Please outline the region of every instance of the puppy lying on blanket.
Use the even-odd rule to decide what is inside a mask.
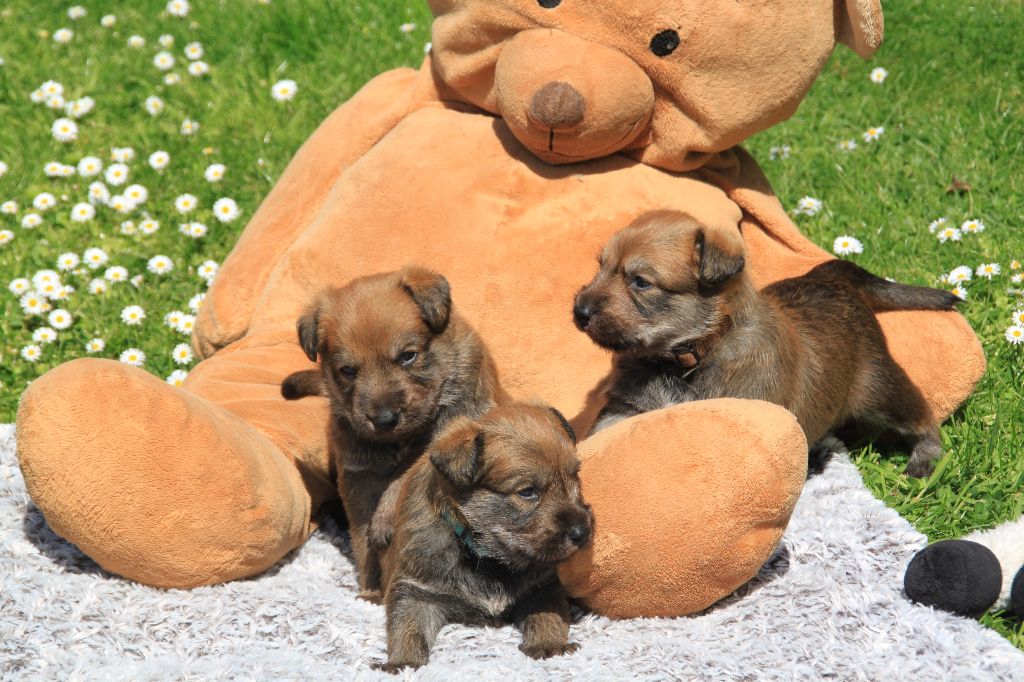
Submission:
[[[402,479],[392,540],[383,560],[389,658],[382,668],[391,672],[424,665],[441,626],[453,622],[485,623],[513,621],[523,634],[522,652],[536,659],[573,652],[577,646],[568,642],[569,606],[554,567],[588,542],[591,532],[591,513],[581,496],[574,433],[562,414],[546,406],[517,403],[495,408],[477,422],[463,416],[453,420]]]
[[[641,217],[614,236],[601,252],[599,273],[577,295],[573,311],[576,325],[598,344],[617,353],[608,402],[592,428],[594,432],[629,416],[686,401],[722,397],[759,399],[780,404],[795,414],[812,446],[841,425],[859,423],[891,429],[907,438],[912,449],[906,472],[913,476],[927,476],[942,453],[938,427],[922,396],[891,357],[874,312],[890,310],[952,310],[959,299],[949,292],[888,282],[851,263],[838,260],[826,262],[802,276],[777,282],[757,293],[744,270],[743,246],[739,231],[706,228],[681,212],[654,212]]]
[[[415,265],[401,271],[359,278],[343,287],[323,291],[297,322],[299,341],[310,360],[320,360],[320,370],[307,370],[289,375],[282,384],[282,394],[289,399],[326,394],[332,407],[327,441],[338,477],[338,489],[348,519],[361,596],[371,601],[381,601],[379,553],[387,543],[386,530],[371,526],[377,506],[392,504],[398,492],[397,480],[424,451],[434,435],[456,415],[481,416],[494,405],[499,392],[495,366],[480,338],[463,319],[453,312],[448,281],[443,276]]]

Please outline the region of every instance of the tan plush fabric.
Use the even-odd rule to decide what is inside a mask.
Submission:
[[[69,363],[48,373],[27,390],[18,419],[19,454],[30,492],[54,528],[108,569],[138,581],[163,586],[193,586],[259,573],[307,537],[316,507],[333,495],[324,439],[325,405],[319,398],[285,404],[276,387],[286,373],[311,366],[294,342],[295,317],[318,288],[415,262],[443,272],[452,283],[455,305],[491,347],[505,386],[515,397],[543,399],[559,407],[584,432],[603,402],[601,387],[611,359],[571,325],[572,295],[594,274],[598,249],[612,234],[647,209],[676,209],[728,229],[742,225],[750,266],[759,283],[801,273],[829,256],[799,235],[752,160],[732,145],[793,111],[839,37],[867,52],[881,36],[877,2],[786,0],[770,3],[596,0],[545,10],[531,0],[435,0],[434,54],[420,69],[383,74],[331,115],[302,147],[225,262],[201,311],[194,342],[204,359],[179,391],[137,369],[93,359]],[[807,447],[793,417],[779,408],[757,402],[728,400],[686,405],[632,419],[582,444],[584,489],[596,513],[595,545],[563,570],[571,591],[605,614],[688,614],[721,598],[755,573],[782,532],[802,485]],[[942,417],[965,398],[985,366],[977,341],[959,315],[897,313],[882,319],[894,352]],[[659,59],[650,52],[651,37],[671,28],[682,38],[675,52]],[[537,129],[537,117],[558,121],[557,131]],[[938,360],[956,352],[957,365]]]

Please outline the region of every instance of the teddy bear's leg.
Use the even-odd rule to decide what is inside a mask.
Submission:
[[[29,492],[53,529],[108,570],[140,582],[161,587],[191,587],[260,573],[304,541],[311,529],[311,515],[317,503],[331,492],[324,449],[325,405],[318,397],[286,404],[279,396],[277,383],[288,372],[308,364],[294,342],[289,345],[228,349],[195,367],[184,391],[138,369],[110,360],[82,359],[62,364],[31,384],[24,394],[17,418],[18,456]]]
[[[720,600],[753,577],[773,552],[787,524],[806,477],[808,451],[805,437],[795,418],[783,408],[759,401],[724,399],[687,403],[626,419],[579,443],[583,492],[595,515],[594,540],[559,569],[569,593],[597,612],[611,617],[676,616],[697,612]]]
[[[877,316],[892,355],[923,395],[937,422],[944,421],[973,391],[986,369],[986,362],[981,344],[965,318],[957,312],[929,311],[883,312]],[[742,228],[748,256],[749,272],[758,286],[801,275],[817,265],[833,257],[802,234],[787,214],[754,160],[740,147],[722,156],[723,171],[705,171],[704,176],[720,187],[745,212]]]

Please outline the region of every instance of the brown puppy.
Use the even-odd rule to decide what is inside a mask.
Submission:
[[[338,476],[338,488],[348,520],[361,596],[372,601],[380,601],[380,552],[388,541],[388,525],[370,526],[378,507],[393,504],[399,486],[393,485],[413,461],[422,454],[436,432],[458,415],[480,416],[492,408],[499,393],[494,364],[477,334],[452,309],[449,285],[445,277],[414,265],[400,271],[360,278],[343,287],[323,291],[296,323],[300,343],[310,360],[320,360],[320,371],[308,370],[290,375],[281,386],[286,399],[325,393],[330,400],[329,447]],[[386,522],[389,513],[380,516]]]
[[[796,416],[812,446],[841,425],[862,424],[892,429],[908,439],[912,452],[906,472],[913,476],[926,476],[942,453],[938,429],[924,399],[890,355],[874,312],[889,310],[952,310],[959,299],[948,292],[887,282],[848,262],[835,260],[819,265],[803,276],[781,281],[756,292],[744,270],[743,244],[738,230],[703,227],[683,213],[659,212],[644,215],[614,236],[601,253],[599,274],[575,297],[575,324],[601,346],[617,352],[608,403],[592,428],[594,432],[626,417],[684,401],[721,397],[761,399],[783,405]]]
[[[555,573],[555,566],[589,541],[592,514],[581,498],[574,434],[566,419],[551,407],[518,403],[496,408],[477,421],[462,417],[452,421],[403,479],[395,520],[394,537],[384,559],[388,638],[386,671],[425,665],[438,632],[445,623],[460,622],[492,624],[511,621],[524,633],[520,650],[535,659],[574,652],[577,645],[568,643],[569,605]]]

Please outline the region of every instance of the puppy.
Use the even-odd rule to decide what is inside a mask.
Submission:
[[[592,525],[591,513],[581,496],[574,433],[562,414],[546,406],[517,403],[496,408],[476,422],[464,416],[452,421],[404,477],[396,513],[394,537],[384,558],[388,643],[388,662],[380,667],[391,672],[425,664],[439,630],[448,622],[495,623],[513,621],[523,634],[522,651],[534,659],[574,652],[578,645],[568,643],[569,607],[554,567],[588,542]]]
[[[598,344],[616,353],[608,403],[592,428],[597,431],[628,416],[691,400],[726,397],[758,399],[780,404],[794,413],[812,446],[841,425],[858,424],[892,429],[907,439],[912,451],[906,473],[917,477],[927,475],[942,452],[938,428],[924,399],[890,355],[874,312],[890,310],[952,310],[959,299],[948,292],[887,282],[851,263],[835,260],[819,265],[805,275],[777,282],[757,293],[744,270],[743,244],[738,230],[702,226],[684,213],[656,212],[641,217],[613,237],[600,255],[598,275],[577,294],[573,312],[576,325]]]
[[[392,505],[399,489],[395,483],[412,462],[423,453],[436,432],[458,415],[481,416],[494,406],[499,391],[494,364],[478,335],[452,309],[449,284],[443,276],[414,265],[400,271],[360,278],[342,287],[323,291],[297,321],[298,341],[311,361],[319,359],[320,369],[293,373],[282,383],[282,394],[290,399],[325,393],[330,403],[328,445],[338,477],[338,488],[348,520],[362,598],[380,601],[380,551],[388,542],[388,525],[370,526],[378,506]],[[380,518],[387,522],[391,513],[382,513]]]

